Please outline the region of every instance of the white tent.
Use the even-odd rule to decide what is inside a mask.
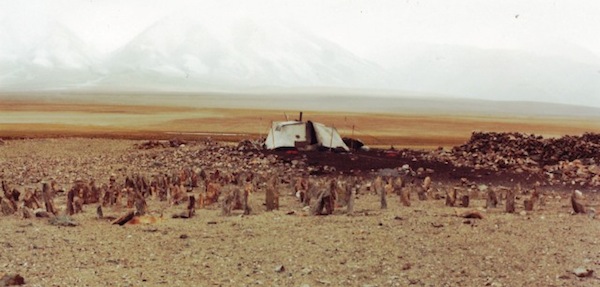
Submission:
[[[349,150],[337,131],[334,127],[328,127],[320,123],[296,121],[287,121],[283,122],[274,122],[265,141],[265,145],[267,149],[273,149],[285,147],[300,148],[307,148],[313,146],[321,146],[326,148]]]

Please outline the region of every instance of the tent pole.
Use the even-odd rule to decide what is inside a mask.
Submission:
[[[332,125],[330,139],[330,150],[334,149],[333,148],[332,146],[333,136],[333,132],[335,128],[333,124]]]
[[[273,121],[271,121],[271,129],[272,139],[273,149],[275,149],[275,134],[273,128]]]

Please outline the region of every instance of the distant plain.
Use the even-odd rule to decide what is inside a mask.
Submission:
[[[198,95],[175,94],[171,95],[149,94],[64,95],[42,94],[31,95],[15,94],[0,95],[0,138],[72,137],[91,137],[141,139],[167,139],[172,138],[197,139],[209,136],[216,140],[237,141],[246,138],[260,138],[267,135],[272,121],[299,119],[299,112],[303,110],[303,119],[319,122],[336,127],[342,136],[359,138],[369,146],[428,149],[443,147],[447,148],[464,143],[474,131],[521,132],[551,137],[581,134],[585,132],[600,132],[600,109],[537,103],[491,102],[466,100],[393,98],[388,96],[371,97],[349,96],[324,97],[305,95],[220,95],[216,94]]]

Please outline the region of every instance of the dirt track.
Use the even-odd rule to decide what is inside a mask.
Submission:
[[[29,286],[300,286],[547,286],[598,286],[600,279],[596,273],[600,272],[600,222],[585,215],[572,215],[568,195],[570,188],[547,190],[546,204],[528,213],[523,213],[522,196],[518,201],[516,214],[505,214],[503,204],[496,209],[484,210],[485,200],[472,198],[471,207],[483,213],[485,219],[465,219],[455,214],[466,209],[445,207],[443,199],[422,201],[413,199],[411,207],[401,206],[396,196],[390,196],[388,209],[380,211],[378,196],[367,192],[358,194],[354,215],[348,216],[342,208],[330,216],[312,216],[292,194],[291,187],[282,186],[280,211],[264,212],[264,194],[260,191],[252,195],[250,201],[253,211],[251,215],[222,216],[218,206],[198,210],[196,217],[187,220],[171,219],[169,215],[183,210],[185,206],[172,206],[156,200],[149,200],[149,213],[163,219],[151,224],[117,226],[95,218],[95,206],[84,206],[84,213],[72,216],[80,225],[73,227],[50,226],[47,219],[20,219],[17,215],[1,217],[0,265],[4,272],[21,274]],[[98,183],[107,183],[110,172],[122,175],[140,172],[149,174],[168,171],[192,162],[204,168],[227,168],[226,160],[240,156],[218,146],[209,148],[202,144],[191,144],[181,148],[163,148],[140,150],[134,147],[140,141],[73,139],[11,140],[0,146],[1,177],[17,188],[40,187],[40,182],[54,178],[67,189],[76,178],[96,179]],[[442,190],[455,184],[458,176],[471,175],[468,171],[451,174],[455,170],[431,166],[434,170],[434,186]],[[579,266],[597,271],[592,277],[578,278],[570,272]],[[426,162],[412,161],[412,156],[384,160],[401,164],[410,159],[414,169]],[[598,210],[598,195],[590,192],[586,204]],[[125,208],[107,208],[105,215],[122,215]],[[290,168],[285,159],[282,163],[266,164],[266,168]],[[64,195],[56,201],[62,211],[65,207]],[[254,167],[257,172],[262,169],[259,161]],[[356,160],[364,164],[365,157]]]

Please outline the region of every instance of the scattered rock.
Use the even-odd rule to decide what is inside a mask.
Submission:
[[[117,224],[121,226],[132,220],[134,217],[134,213],[132,210],[124,215],[116,219],[111,223],[113,224]]]
[[[578,277],[590,277],[592,276],[594,272],[593,270],[582,267],[579,267],[572,270],[573,275],[574,274]]]
[[[275,267],[274,271],[278,273],[281,273],[285,271],[286,270],[284,266],[285,265],[279,265]]]
[[[308,275],[312,273],[312,269],[308,268],[303,268],[301,271],[302,274],[304,275]]]
[[[596,210],[593,208],[588,208],[587,212],[588,216],[592,219],[595,219],[596,217]]]
[[[65,215],[59,215],[49,219],[49,223],[52,225],[61,226],[65,226],[72,227],[80,225],[70,217]]]
[[[52,215],[50,213],[42,209],[38,209],[34,210],[34,215],[39,218],[48,218]]]
[[[11,286],[22,285],[26,284],[24,279],[21,275],[17,274],[4,274],[0,279],[0,286]]]
[[[483,219],[484,217],[482,213],[481,215],[481,212],[477,210],[470,210],[461,212],[457,210],[455,210],[457,216],[464,218],[475,219]]]

